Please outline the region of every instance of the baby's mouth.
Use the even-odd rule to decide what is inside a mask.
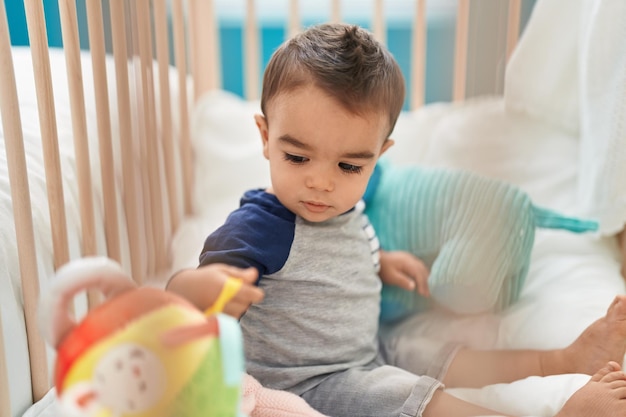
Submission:
[[[321,213],[327,210],[330,206],[326,204],[318,202],[312,201],[304,201],[303,204],[306,208],[308,210],[315,213]]]

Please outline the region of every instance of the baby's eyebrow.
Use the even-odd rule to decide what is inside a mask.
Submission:
[[[351,152],[343,154],[342,157],[352,159],[371,159],[375,157],[375,154],[369,151],[362,151],[360,152]]]
[[[305,150],[312,150],[313,148],[309,145],[299,140],[288,134],[284,134],[277,139],[282,142],[290,144],[295,147]],[[360,151],[356,152],[350,152],[340,155],[344,158],[355,159],[371,159],[375,157],[375,154],[370,151]]]
[[[277,139],[281,142],[287,143],[300,149],[309,150],[313,149],[312,148],[311,146],[295,138],[288,134],[284,134]]]

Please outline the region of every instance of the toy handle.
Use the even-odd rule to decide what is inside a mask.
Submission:
[[[66,335],[76,326],[76,321],[69,315],[69,306],[77,293],[91,289],[97,289],[107,298],[126,291],[137,288],[131,278],[124,272],[119,264],[105,257],[85,257],[70,262],[59,268],[55,275],[50,281],[50,287],[41,297],[39,303],[39,325],[44,337],[55,349]]]
[[[232,277],[228,277],[223,286],[216,301],[208,308],[204,312],[207,317],[214,314],[221,313],[224,309],[225,305],[235,296],[242,286],[243,284],[242,280],[238,278]]]

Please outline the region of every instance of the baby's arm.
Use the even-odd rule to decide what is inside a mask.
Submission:
[[[194,269],[186,269],[179,272],[170,279],[166,289],[179,295],[188,300],[198,308],[203,311],[210,307],[217,299],[226,281],[229,277],[241,279],[243,284],[237,293],[224,307],[224,313],[237,318],[241,317],[252,303],[260,302],[264,295],[262,290],[254,285],[258,277],[258,271],[252,267],[243,269],[219,263],[215,263]]]
[[[380,270],[379,274],[383,283],[389,285],[394,285],[407,290],[416,290],[421,295],[426,297],[430,295],[427,282],[429,274],[427,267],[420,259],[409,253],[404,251],[389,251],[380,250]]]

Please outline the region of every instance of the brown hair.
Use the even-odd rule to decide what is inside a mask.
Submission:
[[[273,54],[265,70],[261,100],[261,109],[266,116],[268,103],[277,96],[311,83],[339,102],[345,109],[354,114],[361,115],[373,112],[386,112],[389,116],[389,134],[393,129],[404,102],[404,79],[397,63],[389,51],[375,39],[371,33],[357,26],[342,24],[322,24],[310,28],[283,43]]]

